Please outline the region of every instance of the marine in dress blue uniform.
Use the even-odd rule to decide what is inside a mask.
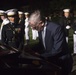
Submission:
[[[18,18],[18,13],[16,9],[15,10],[11,9],[7,12],[8,18],[10,21],[10,23],[9,23],[4,26],[3,25],[2,34],[2,43],[10,46],[15,48],[19,49],[20,44],[21,42],[21,38],[20,38],[22,31],[21,27],[18,23],[19,17]]]
[[[59,23],[62,27],[64,30],[66,38],[66,42],[68,43],[69,31],[69,30],[71,27],[71,22],[70,13],[70,9],[64,9],[63,12],[64,13],[63,18],[62,16],[59,20]]]

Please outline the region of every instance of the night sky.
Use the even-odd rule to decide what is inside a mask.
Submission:
[[[58,0],[58,1],[57,0],[0,0],[0,11],[1,9],[7,10],[12,8],[20,8],[24,6],[30,6],[30,9],[42,9],[42,10],[48,10],[48,8],[50,8],[51,9],[52,8],[53,10],[55,5],[56,6],[55,3],[54,4],[52,2],[57,2],[56,4],[59,4],[59,3],[61,4],[59,1],[63,1],[64,2],[64,4],[62,3],[63,4],[63,7],[68,5],[67,5],[70,4],[71,8],[75,8],[76,7],[76,0],[67,0],[67,3],[64,0]],[[52,5],[49,4],[51,2]],[[50,5],[50,7],[48,7]],[[69,3],[67,4],[67,3]],[[68,2],[69,1],[69,2]],[[66,4],[66,5],[65,5]],[[58,5],[57,5],[58,6]],[[61,6],[62,6],[62,5]],[[50,7],[51,7],[51,8]],[[58,9],[59,9],[59,8]]]
[[[29,4],[31,0],[1,0],[0,3],[0,9],[6,9],[13,8],[17,8],[25,5],[29,5]]]
[[[47,0],[47,2],[44,0],[45,1],[41,0],[0,0],[0,9],[4,9],[17,8],[24,6],[30,5],[30,7],[37,8],[44,8],[42,7],[47,6],[47,4],[48,4],[50,0]]]

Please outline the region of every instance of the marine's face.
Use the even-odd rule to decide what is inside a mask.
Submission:
[[[69,17],[69,12],[65,12],[64,15],[65,17]]]
[[[15,20],[15,17],[9,17],[7,18],[11,21],[9,22],[13,22],[14,24]]]
[[[19,18],[23,17],[22,16],[22,14],[19,14]]]
[[[44,25],[44,24],[41,20],[39,23],[35,23],[32,21],[33,22],[29,22],[31,27],[34,29],[38,30],[39,31],[43,29]]]
[[[5,17],[3,16],[1,16],[2,21]]]
[[[25,14],[25,18],[28,18],[30,16],[26,15]]]

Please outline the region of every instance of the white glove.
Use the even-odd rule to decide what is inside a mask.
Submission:
[[[70,26],[68,25],[67,24],[66,29],[70,29]]]
[[[76,30],[74,33],[76,34]]]

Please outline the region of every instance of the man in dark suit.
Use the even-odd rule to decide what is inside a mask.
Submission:
[[[39,32],[39,44],[33,48],[32,47],[33,51],[35,49],[36,50],[36,54],[37,54],[43,58],[49,61],[50,62],[51,62],[61,67],[62,68],[61,75],[67,75],[71,72],[72,66],[73,61],[70,53],[69,52],[68,47],[66,42],[65,37],[63,30],[61,26],[56,24],[52,22],[48,22],[48,20],[46,23],[42,13],[38,10],[34,12],[30,15],[29,21],[30,25],[33,29],[37,29]]]

